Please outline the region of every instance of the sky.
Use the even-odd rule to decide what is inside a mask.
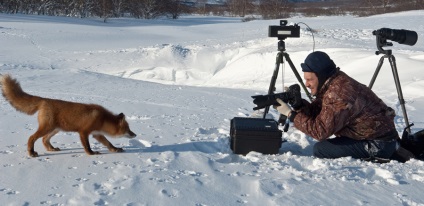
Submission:
[[[99,104],[116,114],[124,113],[132,131],[138,135],[135,139],[109,138],[113,145],[124,148],[125,153],[112,153],[92,138],[90,142],[92,149],[102,154],[93,156],[86,156],[77,133],[61,132],[52,138],[52,144],[62,150],[57,152],[46,151],[38,139],[34,149],[41,155],[35,158],[29,157],[26,150],[28,137],[36,131],[38,126],[36,115],[30,116],[17,112],[4,98],[0,96],[0,203],[7,205],[192,205],[198,206],[217,205],[399,205],[411,206],[424,205],[424,162],[414,159],[404,163],[393,161],[383,164],[365,162],[348,157],[336,159],[319,159],[312,157],[312,147],[317,142],[292,126],[283,135],[284,142],[277,154],[271,156],[252,151],[245,156],[233,154],[229,146],[230,120],[235,117],[258,117],[262,111],[255,111],[251,96],[267,93],[275,63],[278,39],[268,37],[268,26],[280,24],[278,19],[243,22],[238,18],[207,16],[184,16],[176,20],[165,19],[147,20],[119,18],[103,23],[102,19],[90,18],[84,19],[42,16],[0,14],[0,74],[9,74],[18,80],[25,91],[33,95],[76,102]],[[393,42],[392,50],[395,57],[409,121],[415,124],[412,128],[413,133],[424,129],[424,74],[421,70],[424,62],[423,23],[424,11],[411,11],[366,17],[344,16],[294,17],[287,19],[290,24],[299,24],[302,28],[300,38],[289,38],[285,40],[287,52],[299,72],[302,61],[312,51],[327,52],[341,70],[368,86],[382,55],[376,55],[376,38],[371,32],[381,28],[414,30],[418,33],[418,41],[413,47]],[[405,123],[389,62],[385,60],[372,90],[388,105],[396,111],[395,123],[397,131],[401,136]],[[277,91],[298,81],[286,62],[282,67],[276,85]],[[272,109],[266,118],[278,118],[278,113]],[[305,24],[312,28],[313,36]]]

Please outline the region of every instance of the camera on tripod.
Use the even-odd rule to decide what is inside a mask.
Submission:
[[[396,29],[382,28],[381,29],[373,31],[372,34],[376,36],[378,36],[384,39],[390,40],[403,44],[411,46],[415,45],[418,39],[418,34],[414,31],[407,30],[401,29],[400,30]],[[389,45],[387,46],[391,46],[393,45]]]
[[[414,31],[407,30],[401,29],[400,30],[396,29],[382,28],[381,29],[373,31],[372,34],[376,36],[376,39],[378,51],[377,50],[376,55],[383,54],[391,55],[392,51],[390,50],[384,50],[383,47],[388,46],[393,46],[392,42],[387,42],[387,40],[389,40],[397,42],[401,44],[403,44],[411,46],[415,45],[418,39],[418,34]]]
[[[252,96],[253,100],[253,103],[257,105],[253,110],[257,110],[273,105],[280,105],[277,101],[278,98],[282,100],[283,102],[288,103],[294,108],[300,108],[302,105],[302,100],[300,90],[300,86],[297,84],[295,84],[290,86],[286,92],[279,93],[275,94],[261,95]]]
[[[287,91],[285,92],[274,94],[276,89],[275,86],[279,71],[280,65],[284,63],[284,58],[286,59],[299,82],[307,95],[309,94],[298,73],[285,48],[285,44],[284,40],[289,37],[300,37],[300,27],[296,24],[292,26],[287,26],[287,20],[280,20],[280,25],[276,26],[269,26],[268,35],[270,37],[278,37],[278,51],[274,71],[271,80],[267,95],[263,95],[251,96],[255,99],[253,102],[257,105],[253,110],[258,110],[264,108],[263,118],[249,118],[235,117],[231,120],[230,135],[230,146],[234,153],[239,154],[246,154],[251,151],[256,151],[265,154],[277,154],[281,145],[284,141],[282,139],[282,131],[279,129],[278,124],[286,122],[283,131],[287,132],[289,126],[288,121],[283,121],[283,115],[280,114],[278,122],[273,119],[267,119],[266,116],[271,105],[280,105],[277,101],[278,98],[289,104],[294,108],[300,108],[303,101],[301,98],[300,90],[300,86],[296,84],[289,87]]]
[[[418,34],[414,31],[406,30],[402,29],[398,30],[398,29],[381,28],[381,29],[373,31],[372,34],[376,36],[376,39],[378,51],[377,50],[376,55],[383,54],[385,55],[380,58],[378,65],[369,85],[370,90],[371,89],[381,68],[385,58],[388,58],[392,71],[396,87],[401,108],[403,113],[404,121],[406,125],[405,129],[404,129],[400,143],[400,146],[409,151],[418,159],[424,160],[424,130],[421,130],[415,133],[412,133],[410,127],[415,124],[409,124],[409,122],[405,106],[405,101],[403,97],[401,86],[397,70],[396,61],[394,56],[391,50],[385,50],[381,47],[388,46],[393,46],[392,42],[386,42],[389,40],[397,42],[403,44],[411,46],[415,45],[418,39]],[[400,161],[407,161],[410,157],[399,156]]]
[[[280,25],[278,26],[269,26],[268,35],[270,37],[278,37],[278,39],[284,39],[288,37],[296,37],[296,38],[300,37],[300,26],[299,26],[296,24],[292,26],[287,26],[288,21],[286,20],[280,20]]]

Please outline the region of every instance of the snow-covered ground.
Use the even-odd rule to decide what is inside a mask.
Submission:
[[[283,135],[287,142],[283,143],[279,155],[264,155],[252,152],[245,156],[233,155],[229,147],[230,120],[237,116],[244,117],[252,115],[254,106],[250,96],[267,92],[274,67],[278,39],[267,37],[269,25],[279,25],[279,20],[242,22],[237,18],[190,16],[175,20],[157,20],[113,19],[104,24],[101,19],[84,19],[0,14],[0,74],[8,73],[19,80],[25,91],[40,96],[101,105],[116,113],[124,112],[131,128],[138,136],[134,139],[111,139],[112,143],[125,149],[125,153],[112,154],[92,138],[92,149],[101,151],[102,155],[86,156],[76,133],[59,133],[51,141],[63,151],[53,153],[45,151],[40,139],[34,148],[41,154],[38,158],[29,158],[26,151],[27,138],[37,129],[37,118],[16,112],[4,98],[0,97],[0,200],[3,205],[268,205],[424,205],[424,161],[412,160],[404,164],[392,161],[386,164],[364,162],[350,158],[330,160],[311,158],[314,140],[292,127]],[[391,48],[395,56],[410,122],[416,123],[412,131],[424,130],[424,22],[424,10],[360,18],[350,16],[305,18],[299,17],[288,19],[290,23],[305,22],[315,31],[315,49],[327,52],[341,69],[364,84],[368,85],[381,56],[375,55],[376,45],[372,31],[382,28],[417,30],[419,37],[415,47],[395,43]],[[389,63],[386,59],[373,88],[385,102],[397,111],[396,125],[400,135],[405,125]],[[301,37],[286,39],[287,51],[300,72],[300,64],[313,48],[312,35],[301,23]],[[289,66],[285,65],[283,69],[285,87],[297,81]],[[277,88],[282,91],[282,78],[278,77]],[[277,118],[276,110],[269,113]]]

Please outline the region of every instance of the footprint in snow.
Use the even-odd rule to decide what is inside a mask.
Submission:
[[[179,191],[177,190],[172,189],[170,190],[163,189],[162,191],[161,189],[161,194],[170,198],[177,198],[179,195]]]
[[[8,195],[16,195],[20,193],[19,191],[16,191],[12,189],[8,188],[2,188],[4,189],[0,189],[0,192],[4,192]]]
[[[209,135],[218,133],[220,131],[216,128],[208,128],[206,129],[202,128],[198,128],[195,134],[195,136],[204,135]]]

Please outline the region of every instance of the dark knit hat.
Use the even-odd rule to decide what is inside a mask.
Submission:
[[[320,51],[316,51],[309,54],[301,65],[303,73],[304,72],[314,72],[317,76],[326,80],[329,77],[333,75],[337,71],[335,63],[334,63],[326,53]]]
[[[325,82],[339,70],[336,66],[335,64],[326,53],[320,51],[316,51],[309,54],[301,65],[303,73],[304,72],[311,72],[315,73],[318,78],[318,91],[320,91]]]

